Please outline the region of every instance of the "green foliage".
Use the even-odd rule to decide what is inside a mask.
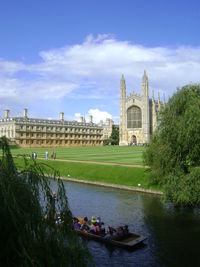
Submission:
[[[106,146],[110,144],[110,139],[107,139],[103,140],[103,145]]]
[[[17,172],[16,168],[11,155],[6,138],[0,139],[0,146],[2,150],[2,159],[0,165],[0,216],[1,214],[0,227],[1,236],[0,243],[0,266],[80,266],[87,266],[89,257],[88,251],[84,244],[80,242],[80,240],[73,229],[72,216],[71,212],[68,207],[67,199],[62,181],[58,179],[56,196],[57,198],[55,207],[52,206],[52,192],[50,186],[50,180],[44,174],[44,169],[49,167],[43,164],[38,164],[34,161],[24,159],[24,168],[22,172]],[[63,221],[62,225],[56,225],[54,216],[50,216],[51,212],[54,208],[61,214]],[[56,178],[57,174],[52,168],[50,177]]]
[[[114,125],[113,125],[112,129],[112,133],[109,139],[104,140],[103,143],[104,147],[106,145],[119,145],[119,128]]]
[[[166,178],[166,192],[165,196],[166,200],[170,200],[176,204],[179,205],[193,206],[194,204],[200,206],[200,199],[199,195],[200,183],[200,167],[195,167],[191,169],[191,172],[185,175],[184,174],[177,176],[170,176]]]
[[[199,174],[195,178],[192,173],[197,172],[196,167],[200,166],[200,96],[200,85],[188,85],[179,90],[169,99],[168,103],[164,109],[160,114],[160,123],[154,136],[150,144],[147,148],[144,154],[144,162],[151,167],[152,175],[152,179],[154,183],[158,183],[164,186],[166,193],[166,198],[172,200],[175,204],[194,205],[199,204],[200,197],[199,193],[192,197],[191,192],[195,193],[191,187],[195,184],[200,191]]]
[[[112,133],[110,137],[110,141],[111,145],[119,145],[119,128],[114,125],[113,125],[112,129]]]

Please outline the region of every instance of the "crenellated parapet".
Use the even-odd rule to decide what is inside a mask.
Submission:
[[[162,102],[160,98],[160,94],[158,91],[158,98],[159,99],[155,100],[154,95],[154,91],[152,91],[152,132],[156,132],[155,131],[158,125],[159,118],[159,114],[165,106],[166,105],[165,100],[165,96],[163,93],[163,100]]]

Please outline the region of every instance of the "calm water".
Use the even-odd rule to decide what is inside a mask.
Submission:
[[[96,266],[123,266],[127,267],[132,266],[189,266],[200,266],[200,210],[182,209],[177,209],[169,204],[163,204],[158,196],[148,194],[136,193],[81,184],[65,182],[65,185],[68,197],[69,205],[74,215],[90,218],[93,215],[100,215],[106,224],[116,226],[123,224],[128,224],[130,230],[148,237],[145,246],[132,252],[117,248],[110,248],[102,244],[92,241],[87,242],[88,247],[94,258]]]

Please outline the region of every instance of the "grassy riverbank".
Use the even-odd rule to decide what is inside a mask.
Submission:
[[[98,147],[77,147],[55,148],[11,148],[12,155],[15,157],[15,161],[18,169],[23,169],[24,165],[22,158],[16,158],[17,155],[31,155],[34,150],[36,152],[38,157],[37,161],[44,168],[45,164],[47,164],[60,172],[60,176],[73,178],[79,180],[83,180],[93,182],[112,184],[117,185],[137,187],[147,189],[160,190],[160,188],[149,184],[148,174],[148,170],[142,167],[143,160],[142,158],[142,154],[145,148],[143,147],[130,147],[108,146],[102,146]],[[50,156],[53,149],[56,153],[56,160],[44,160],[45,156],[45,151],[48,151]],[[113,165],[116,164],[127,164],[132,166],[130,167]],[[64,160],[78,161],[81,162],[68,162]],[[134,167],[138,164],[141,164],[140,168]],[[101,164],[101,165],[95,164],[95,162]],[[139,183],[142,186],[138,186]],[[46,168],[45,172],[47,172]]]
[[[148,180],[148,176],[147,174],[148,170],[144,168],[140,168],[119,166],[110,166],[91,164],[85,163],[63,162],[56,160],[57,161],[50,160],[46,161],[42,160],[37,160],[37,162],[41,164],[41,167],[45,169],[45,172],[48,172],[45,166],[47,164],[54,169],[59,170],[60,176],[67,177],[84,180],[96,182],[100,182],[104,183],[121,185],[138,187],[138,184],[141,184],[141,187],[145,189],[155,189],[159,190],[160,189],[149,185]],[[18,169],[23,169],[24,165],[24,162],[22,158],[14,158],[15,162]],[[30,164],[32,161],[30,159]]]

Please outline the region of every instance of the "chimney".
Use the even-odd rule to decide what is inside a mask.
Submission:
[[[6,119],[10,118],[9,117],[10,110],[6,109],[4,114],[4,118]]]
[[[27,108],[24,108],[24,118],[27,118]]]
[[[100,126],[102,127],[103,125],[103,120],[100,120],[99,125]]]
[[[82,115],[80,118],[80,122],[83,123],[84,123],[84,117]]]
[[[106,118],[106,125],[109,126],[110,126],[110,122],[111,122],[110,118]]]
[[[93,121],[93,116],[91,114],[89,117],[89,123],[92,123]]]
[[[62,121],[63,123],[64,119],[64,112],[60,112],[60,121]]]

